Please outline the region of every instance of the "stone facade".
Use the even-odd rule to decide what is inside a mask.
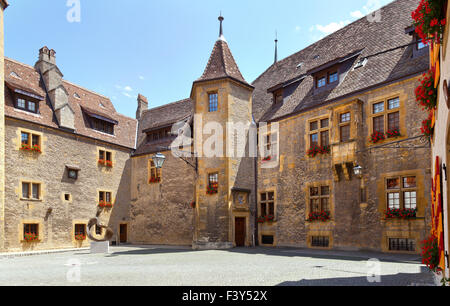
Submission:
[[[5,197],[4,193],[5,185],[5,129],[4,106],[5,104],[4,93],[4,10],[8,4],[6,2],[2,1],[0,9],[0,250],[4,249],[4,241],[5,237],[4,232],[4,213]]]

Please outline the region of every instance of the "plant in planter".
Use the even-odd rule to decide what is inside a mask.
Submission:
[[[82,234],[76,234],[75,236],[75,240],[79,241],[83,241],[86,240],[86,235]]]
[[[105,165],[105,160],[101,159],[99,159],[98,162],[99,165]]]
[[[114,166],[113,165],[112,161],[106,160],[104,164],[106,165],[104,166],[110,167]]]
[[[24,151],[31,151],[32,149],[32,147],[30,145],[23,143],[22,142],[21,147],[20,149]]]
[[[105,202],[104,207],[107,208],[112,208],[113,206],[114,205],[110,202]]]
[[[258,217],[257,220],[257,222],[261,224],[266,222],[266,217]]]
[[[434,130],[432,127],[433,112],[430,112],[428,119],[424,120],[422,123],[421,131],[423,135],[429,138],[431,138],[433,134]]]
[[[149,180],[150,185],[151,184],[155,183],[159,183],[161,180],[161,178],[160,177],[156,177],[152,176]]]
[[[400,135],[400,131],[397,127],[397,129],[393,129],[386,132],[386,136],[389,138],[393,138],[402,136]]]
[[[273,215],[267,215],[265,218],[267,222],[273,222],[275,218],[275,216]]]
[[[24,236],[24,241],[29,242],[37,242],[39,239],[38,235],[37,235],[33,233],[25,233]]]
[[[320,212],[311,212],[309,215],[308,222],[319,221],[325,222],[331,219],[331,215],[329,211],[322,211]]]
[[[415,29],[416,32],[423,42],[427,44],[431,42],[435,42],[440,43],[442,39],[442,35],[445,29],[446,22],[445,15],[445,10],[444,5],[446,4],[446,0],[421,0],[419,5],[415,11],[411,15],[414,21]]]
[[[193,208],[193,210],[196,206],[196,202],[194,201],[193,200],[190,204],[191,208]]]
[[[437,237],[433,236],[430,237],[422,242],[422,263],[426,265],[431,271],[435,272],[439,272],[442,270],[439,266],[439,260],[440,262],[439,253],[439,248],[438,241]]]
[[[388,209],[385,213],[385,217],[388,219],[409,219],[416,218],[417,214],[417,209]]]
[[[102,208],[106,207],[106,202],[104,201],[99,201],[98,207],[99,206],[101,208]]]
[[[39,153],[41,153],[41,149],[39,145],[35,145],[32,147],[32,151]]]
[[[330,146],[322,146],[314,145],[307,151],[307,155],[312,158],[313,158],[319,154],[325,155],[323,154],[328,154],[332,151],[331,150]]]
[[[207,186],[207,194],[211,195],[213,194],[217,194],[218,192],[218,183],[212,183],[211,185]]]
[[[272,157],[270,156],[266,156],[268,157],[265,157],[261,160],[264,162],[271,161]]]
[[[438,90],[434,86],[435,72],[431,68],[428,72],[423,74],[420,80],[420,84],[415,90],[416,100],[423,110],[430,111],[436,109],[437,102]]]
[[[385,134],[381,132],[377,131],[375,131],[371,134],[371,138],[370,142],[374,144],[378,143],[384,140],[385,140]]]

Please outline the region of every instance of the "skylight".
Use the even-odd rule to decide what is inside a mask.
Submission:
[[[354,67],[354,69],[360,68],[365,66],[367,63],[368,59],[367,58],[363,58],[359,60]]]
[[[21,79],[19,75],[15,72],[14,71],[10,73],[10,76],[16,78]]]
[[[74,95],[74,98],[79,99],[80,99],[82,98],[78,95],[80,94],[74,93],[73,97]]]

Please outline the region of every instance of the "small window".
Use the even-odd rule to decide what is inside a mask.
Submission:
[[[400,99],[398,98],[394,98],[396,99],[392,99],[388,100],[388,109],[391,110],[395,109],[400,107]]]
[[[272,235],[262,235],[262,238],[261,243],[265,245],[273,245],[274,243],[274,236]]]
[[[70,201],[71,199],[71,195],[69,194],[64,194],[64,197],[65,201]]]
[[[22,199],[35,200],[40,200],[41,190],[41,184],[37,183],[22,182]]]
[[[350,122],[351,118],[351,114],[349,113],[344,113],[346,114],[341,114],[340,124],[341,123],[345,123]]]
[[[342,114],[340,116],[339,130],[340,134],[340,141],[342,142],[346,142],[350,140],[351,126],[350,124],[351,120],[351,113],[349,112]]]
[[[84,224],[75,224],[75,235],[84,235],[82,236],[86,235],[86,225]]]
[[[18,99],[17,103],[17,107],[22,109],[26,109],[26,101],[23,99]]]
[[[16,98],[16,103],[15,101],[16,107],[16,108],[27,111],[27,112],[38,113],[38,103],[33,101],[29,101],[24,98],[20,97],[18,98]]]
[[[415,252],[416,248],[416,244],[415,240],[410,239],[394,238],[390,238],[389,241],[389,250],[392,251],[402,251]]]
[[[320,88],[325,86],[326,84],[326,77],[321,77],[323,78],[319,78],[317,81],[317,88]]]
[[[329,83],[333,83],[338,81],[338,72],[334,72],[330,74],[329,77]]]
[[[384,112],[384,102],[380,102],[382,103],[377,103],[373,105],[373,114],[376,114]]]
[[[266,192],[260,194],[260,217],[273,216],[275,216],[275,205],[274,192]]]
[[[38,239],[39,233],[39,225],[37,224],[24,224],[23,232],[24,236],[23,237],[25,241],[35,241]]]
[[[386,187],[388,206],[387,208],[392,210],[397,209],[417,209],[417,186],[416,177],[412,176],[408,176],[406,177],[402,177],[388,178],[386,181]]]
[[[208,95],[209,103],[209,112],[214,112],[218,111],[218,94],[216,93],[212,93]]]
[[[71,179],[76,180],[78,177],[78,170],[72,169],[68,169],[68,175],[69,179]]]
[[[279,91],[274,94],[274,104],[281,104],[283,101],[283,92],[281,91]]]
[[[314,247],[319,247],[328,248],[329,246],[329,237],[321,236],[312,236],[311,239],[311,246]]]

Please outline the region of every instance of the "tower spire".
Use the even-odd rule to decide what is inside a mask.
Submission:
[[[275,52],[274,63],[277,63],[278,61],[278,52],[277,47],[278,41],[277,36],[277,32],[276,30],[275,41]]]
[[[222,25],[224,18],[221,13],[220,11],[220,15],[218,19],[220,22],[220,27],[219,38],[223,40],[224,40],[223,29],[223,25]]]

